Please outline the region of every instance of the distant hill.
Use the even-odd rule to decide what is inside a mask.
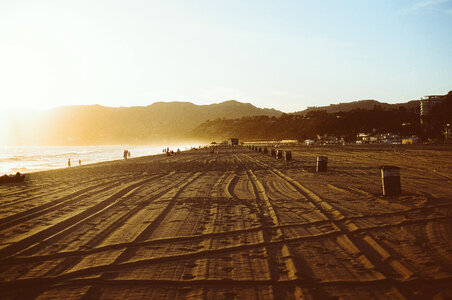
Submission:
[[[372,132],[375,130],[380,133],[392,132],[407,136],[420,133],[420,129],[419,114],[407,109],[391,109],[385,110],[377,107],[374,109],[357,109],[346,112],[329,113],[324,110],[310,111],[305,115],[297,114],[286,114],[279,117],[256,116],[237,119],[214,120],[203,123],[192,131],[191,135],[206,140],[217,141],[221,141],[229,137],[236,137],[242,140],[252,141],[255,140],[296,140],[314,139],[319,135],[333,135],[337,137],[343,137],[348,141],[352,141],[356,138],[356,134],[360,132]]]
[[[302,111],[295,112],[292,114],[301,115],[305,115],[309,112],[323,110],[329,113],[347,112],[353,110],[359,109],[364,110],[371,110],[376,107],[380,107],[381,109],[386,110],[399,109],[401,106],[408,110],[415,110],[419,108],[419,100],[414,100],[404,103],[390,104],[373,100],[360,100],[346,103],[332,104],[328,106],[310,107]]]
[[[10,138],[14,144],[72,145],[134,143],[139,144],[161,143],[186,140],[186,133],[193,129],[205,121],[223,118],[239,118],[247,116],[280,116],[282,112],[272,109],[264,109],[256,107],[249,103],[243,103],[233,100],[217,104],[205,105],[197,105],[187,102],[159,102],[143,107],[124,107],[114,108],[97,105],[60,107],[38,113],[34,116],[24,121],[18,121],[12,122],[13,134]]]
[[[364,100],[319,107],[311,107],[305,110],[287,114],[274,109],[264,109],[256,107],[251,104],[232,100],[209,105],[197,105],[187,102],[158,102],[148,106],[111,108],[98,105],[60,107],[37,113],[24,119],[12,119],[5,123],[9,128],[2,130],[11,133],[5,144],[22,145],[90,145],[113,144],[161,144],[221,140],[234,136],[247,139],[286,139],[311,137],[321,133],[350,134],[351,138],[356,130],[363,131],[375,128],[383,130],[406,130],[396,127],[403,123],[417,124],[419,116],[419,100],[396,104],[383,103],[373,100]],[[388,117],[392,121],[379,122]]]
[[[228,137],[236,137],[242,140],[271,140],[314,139],[322,135],[331,135],[343,138],[347,141],[354,141],[358,132],[394,133],[404,136],[418,135],[423,140],[431,138],[437,141],[444,139],[443,133],[445,124],[452,124],[452,91],[442,97],[442,102],[436,104],[429,109],[428,122],[421,126],[418,100],[397,104],[380,103],[374,100],[367,100],[313,108],[290,114],[284,114],[279,117],[255,116],[237,119],[216,120],[205,122],[193,130],[190,135],[212,141],[221,141]]]

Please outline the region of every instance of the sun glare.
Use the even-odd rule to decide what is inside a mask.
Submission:
[[[3,144],[7,143],[7,138],[9,126],[8,123],[9,125],[8,118],[9,120],[8,113],[4,110],[0,110],[0,144],[5,145]]]
[[[50,87],[51,79],[49,68],[44,58],[37,53],[26,49],[9,47],[11,48],[0,49],[0,64],[3,68],[0,68],[0,81],[2,84],[2,102],[0,105],[0,109],[33,108],[39,108],[43,100],[48,96],[48,92]]]
[[[27,128],[27,122],[32,123],[30,120],[33,118],[36,111],[29,109],[24,108],[8,109],[0,109],[0,145],[7,146],[15,142],[17,135],[21,132],[17,126],[19,124],[24,125],[19,127]]]

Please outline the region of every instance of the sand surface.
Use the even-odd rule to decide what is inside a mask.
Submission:
[[[224,149],[213,155],[207,150],[190,151],[171,157],[161,155],[30,174],[23,184],[0,184],[0,299],[298,299],[452,299],[452,146],[403,146],[379,146],[292,147],[293,161],[287,162],[244,148]],[[400,167],[403,195],[396,197],[382,197],[379,165],[396,165]],[[318,155],[328,156],[328,172],[314,173],[314,159]]]

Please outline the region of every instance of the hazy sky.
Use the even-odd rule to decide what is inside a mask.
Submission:
[[[241,0],[171,1],[40,1],[0,0],[0,108],[46,108],[63,105],[82,104],[100,104],[108,106],[148,105],[158,101],[188,101],[200,104],[215,103],[231,99],[252,103],[260,107],[272,107],[288,112],[299,110],[311,106],[365,99],[372,99],[392,103],[401,102],[430,94],[444,94],[452,89],[452,0],[373,0],[251,1]]]

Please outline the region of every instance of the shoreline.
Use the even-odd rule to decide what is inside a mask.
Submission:
[[[118,145],[106,145],[104,146],[73,146],[55,147],[51,146],[47,147],[12,147],[4,148],[0,153],[0,170],[4,173],[10,174],[18,172],[23,173],[32,173],[49,170],[64,168],[68,167],[67,162],[69,157],[73,167],[79,166],[79,159],[83,165],[90,165],[95,163],[119,160],[123,159],[123,150],[127,149],[131,150],[132,158],[161,154],[164,146],[143,146],[136,148]],[[194,145],[175,145],[181,149],[188,149]]]

